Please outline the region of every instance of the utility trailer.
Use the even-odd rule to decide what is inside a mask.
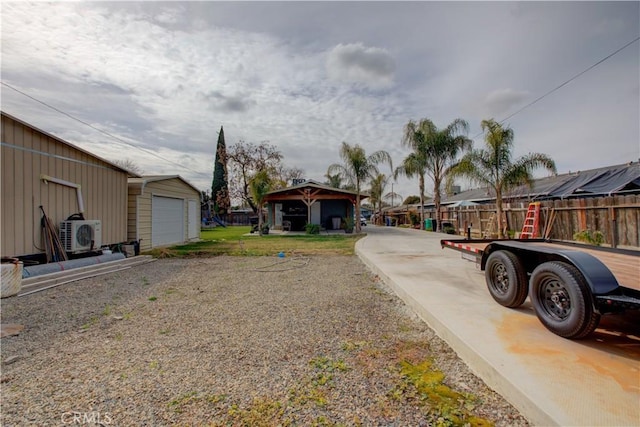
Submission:
[[[442,239],[441,248],[450,248],[461,252],[463,258],[476,262],[485,273],[485,280],[491,296],[501,305],[511,308],[519,307],[529,297],[538,318],[546,328],[560,336],[571,339],[584,338],[593,332],[599,323],[601,315],[609,313],[620,313],[626,310],[640,310],[640,251],[606,248],[542,239],[476,239],[458,240]]]

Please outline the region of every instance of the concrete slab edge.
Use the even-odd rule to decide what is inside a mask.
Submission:
[[[488,361],[480,356],[470,347],[405,291],[373,263],[358,248],[358,242],[356,242],[355,253],[371,271],[377,275],[430,327],[435,331],[437,335],[447,343],[469,367],[469,368],[491,388],[502,396],[517,409],[533,424],[539,426],[558,426],[563,425],[533,401],[514,384],[507,379]]]

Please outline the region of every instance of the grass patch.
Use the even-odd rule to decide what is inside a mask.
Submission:
[[[292,425],[292,420],[284,418],[284,413],[285,409],[281,402],[270,398],[265,397],[263,398],[256,398],[248,408],[241,408],[236,405],[232,405],[227,412],[229,419],[232,425],[264,427],[270,427],[275,425],[286,426]]]
[[[442,372],[433,367],[433,361],[429,359],[416,364],[406,360],[400,361],[400,372],[404,381],[390,392],[392,399],[404,399],[413,401],[428,408],[428,415],[433,426],[458,426],[487,427],[495,425],[490,421],[473,415],[469,412],[474,409],[476,398],[471,394],[457,392],[443,383],[445,376]]]
[[[81,327],[82,330],[86,330],[90,328],[90,327],[98,322],[98,317],[96,316],[92,316],[87,323],[83,324]]]
[[[192,392],[188,392],[170,401],[167,405],[172,410],[177,413],[184,413],[185,407],[193,403],[206,402],[212,405],[216,405],[226,400],[226,395],[201,395],[194,391]]]
[[[287,255],[353,255],[356,241],[362,238],[365,234],[337,235],[265,235],[261,236],[254,234],[249,236],[245,235],[250,232],[250,226],[230,226],[225,228],[219,227],[212,229],[203,230],[200,236],[202,241],[165,248],[160,248],[152,250],[147,253],[157,258],[213,256],[225,255],[238,256],[270,256],[283,252]]]
[[[111,306],[108,304],[107,304],[104,309],[102,314],[105,316],[109,316],[111,313]]]

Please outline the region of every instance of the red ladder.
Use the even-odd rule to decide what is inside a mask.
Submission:
[[[520,238],[525,239],[530,238],[534,238],[538,236],[539,226],[540,202],[534,202],[529,204],[520,236]]]

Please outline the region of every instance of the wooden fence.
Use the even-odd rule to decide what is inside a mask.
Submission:
[[[640,248],[640,195],[621,196],[541,201],[540,236],[546,235],[553,239],[572,241],[575,233],[586,230],[602,232],[605,246]],[[459,235],[465,235],[468,227],[470,227],[472,237],[485,237],[489,230],[491,237],[497,237],[497,228],[495,220],[496,204],[488,204],[453,208],[442,207],[441,212],[442,223],[451,223]],[[529,202],[503,202],[505,230],[512,237],[517,237],[521,231]],[[426,218],[435,218],[435,209],[425,210]],[[555,218],[550,225],[550,230],[545,230],[545,226],[552,215],[553,211]]]

